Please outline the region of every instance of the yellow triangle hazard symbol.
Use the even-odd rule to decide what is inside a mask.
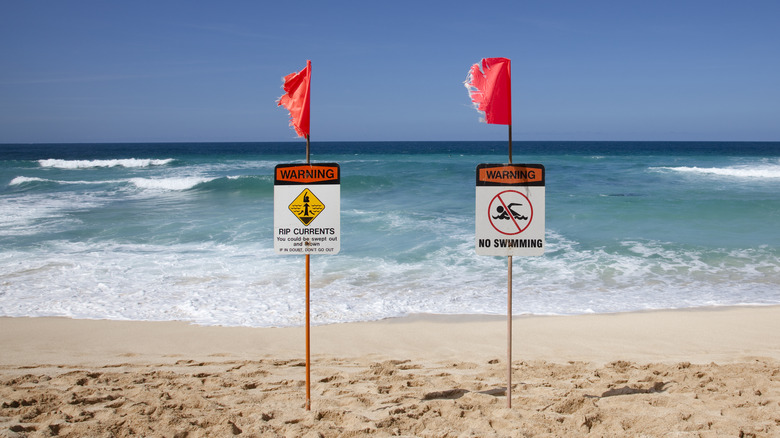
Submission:
[[[293,201],[288,208],[305,226],[309,225],[325,208],[324,204],[306,187]]]

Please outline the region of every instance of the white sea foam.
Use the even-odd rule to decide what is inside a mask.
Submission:
[[[168,178],[132,178],[128,181],[138,188],[165,191],[180,191],[190,189],[200,184],[211,181],[218,178],[210,177],[170,177]]]
[[[766,164],[764,165],[738,166],[722,167],[691,167],[687,166],[673,167],[662,167],[650,168],[654,170],[662,170],[678,172],[688,174],[708,175],[715,176],[741,178],[770,179],[776,179],[780,178],[780,165]]]
[[[34,194],[22,196],[14,196],[0,197],[0,236],[29,235],[64,226],[66,222],[74,221],[66,216],[69,212],[98,207],[105,201],[89,194],[77,195],[66,193],[54,196],[46,194]]]
[[[175,161],[171,158],[167,159],[142,159],[128,158],[128,159],[88,160],[74,160],[52,159],[43,159],[38,161],[41,167],[48,167],[64,169],[77,169],[102,167],[109,168],[113,167],[140,168],[154,166],[163,166]]]
[[[4,292],[2,314],[9,316],[57,316],[143,320],[184,320],[206,325],[293,326],[302,324],[304,279],[302,257],[274,255],[270,240],[233,246],[206,242],[170,245],[66,242],[58,240],[35,250],[0,252],[0,292]],[[761,287],[761,281],[776,281],[780,273],[777,259],[770,249],[750,251],[740,250],[702,254],[695,250],[676,250],[656,241],[625,241],[621,246],[632,252],[577,249],[579,245],[552,233],[548,256],[515,259],[515,313],[552,314],[603,313],[625,311],[715,305],[764,304],[778,301],[780,293],[774,287]],[[439,249],[417,262],[396,261],[379,255],[368,257],[348,254],[312,258],[312,321],[316,324],[383,319],[415,313],[464,314],[500,314],[506,311],[506,259],[474,255],[473,242],[463,240],[452,247]],[[739,256],[741,266],[729,265]]]
[[[97,185],[121,183],[123,180],[72,180],[74,181],[66,180],[56,180],[33,177],[27,177],[19,176],[21,177],[16,177],[9,182],[9,186],[22,185],[22,184],[39,182],[66,185]]]
[[[51,181],[46,179],[35,177],[29,177],[19,176],[21,177],[16,177],[12,179],[9,183],[10,186],[21,185],[26,183],[37,182],[44,182]]]
[[[56,180],[33,177],[25,177],[21,176],[13,179],[9,184],[11,186],[40,182],[64,185],[91,185],[124,184],[128,183],[138,188],[143,189],[165,191],[180,191],[190,189],[200,184],[219,179],[215,177],[199,177],[201,176],[146,178],[135,178],[116,180],[76,180],[72,181],[66,180]],[[229,176],[228,179],[237,179],[242,178],[241,176]]]

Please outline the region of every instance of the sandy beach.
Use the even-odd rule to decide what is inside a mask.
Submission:
[[[728,436],[780,436],[780,307],[741,307],[601,315],[533,317],[515,316],[513,326],[513,408],[506,407],[506,321],[504,317],[422,315],[376,322],[316,326],[312,327],[312,408],[305,411],[304,328],[241,328],[196,326],[180,322],[140,322],[77,320],[58,318],[0,318],[0,437],[31,436],[243,436],[296,437],[402,436],[419,437],[631,436],[713,437]]]

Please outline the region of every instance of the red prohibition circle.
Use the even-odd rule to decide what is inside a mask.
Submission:
[[[489,203],[487,212],[489,221],[495,230],[504,235],[514,235],[519,234],[526,230],[533,220],[533,207],[528,197],[519,191],[513,190],[505,190],[494,196]],[[519,204],[513,202],[514,198],[518,200],[524,200],[527,204],[530,213],[527,217],[521,214],[517,214],[511,207]],[[501,214],[496,218],[493,217],[494,205],[498,202],[495,211]],[[524,227],[520,222],[526,222]],[[507,222],[496,222],[499,220]],[[523,198],[516,198],[517,195]],[[504,225],[502,228],[498,225]]]

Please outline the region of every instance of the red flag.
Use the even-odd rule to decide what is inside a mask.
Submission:
[[[485,114],[485,121],[489,124],[496,124],[511,125],[511,87],[510,60],[506,58],[484,58],[482,62],[482,72],[478,63],[471,66],[465,85],[477,110]]]
[[[283,78],[284,83],[283,88],[286,93],[277,100],[278,106],[283,106],[290,112],[290,126],[292,126],[300,137],[308,137],[310,130],[310,92],[311,62],[307,59],[307,64],[305,68],[299,72],[289,74]]]

